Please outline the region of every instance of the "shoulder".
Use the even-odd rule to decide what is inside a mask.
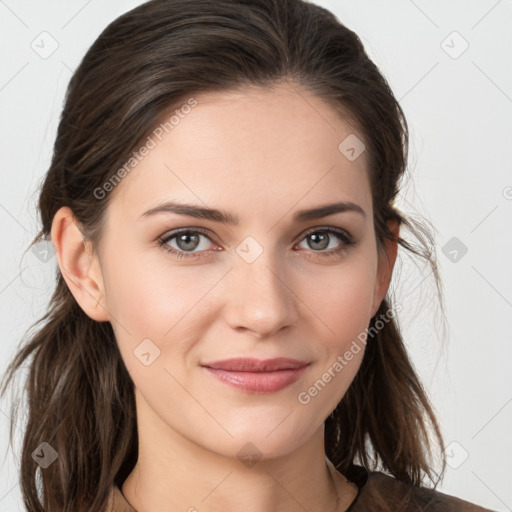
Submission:
[[[361,512],[393,510],[393,512],[402,511],[451,512],[493,512],[488,509],[476,505],[453,496],[448,495],[430,488],[415,486],[401,481],[382,472],[368,472],[360,467],[355,467],[355,481],[360,489],[358,496],[348,511],[353,512]]]

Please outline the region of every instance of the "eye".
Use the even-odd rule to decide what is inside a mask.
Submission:
[[[183,228],[165,234],[158,239],[158,244],[165,250],[180,259],[206,257],[210,256],[208,249],[209,244],[203,240],[213,243],[206,231],[200,228]],[[339,255],[341,252],[346,251],[348,247],[355,244],[353,237],[343,230],[331,227],[317,227],[303,235],[302,241],[306,241],[307,245],[306,249],[310,249],[317,256],[326,257]],[[332,242],[338,239],[338,244]]]
[[[348,233],[343,230],[331,227],[325,227],[321,228],[315,228],[306,233],[303,239],[309,247],[305,247],[311,249],[320,256],[331,256],[336,255],[343,251],[347,250],[348,246],[355,245],[355,240]],[[342,242],[336,244],[335,239]],[[327,252],[326,249],[332,249]]]
[[[196,258],[201,256],[200,253],[206,252],[208,248],[208,243],[203,243],[201,239],[205,239],[211,242],[211,241],[204,230],[197,228],[193,229],[188,228],[184,229],[178,230],[166,234],[158,240],[159,245],[165,250],[172,253],[179,258]]]

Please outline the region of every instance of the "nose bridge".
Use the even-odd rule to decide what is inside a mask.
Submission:
[[[245,328],[262,337],[273,333],[285,326],[294,322],[296,318],[296,309],[292,285],[290,281],[289,273],[285,272],[283,261],[279,260],[274,250],[269,247],[264,248],[253,237],[247,237],[236,249],[236,255],[234,267],[231,273],[229,290],[230,300],[229,323],[235,328]]]

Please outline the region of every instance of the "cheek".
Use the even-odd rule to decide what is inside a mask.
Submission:
[[[327,328],[326,332],[330,332],[333,343],[340,345],[349,341],[367,327],[371,317],[375,285],[376,269],[376,261],[369,250],[365,255],[362,251],[348,260],[334,271],[327,272],[323,275],[317,275],[310,280],[304,280],[302,296],[307,297],[307,303]]]
[[[145,339],[151,339],[169,357],[176,356],[176,352],[185,353],[218,306],[212,303],[215,286],[221,281],[226,269],[216,265],[179,266],[166,260],[165,255],[158,254],[151,260],[146,260],[133,249],[127,249],[120,265],[115,258],[103,263],[106,294],[106,303],[121,350],[132,352]],[[374,292],[376,259],[372,257],[372,250],[360,248],[356,253],[350,254],[340,266],[309,267],[298,268],[293,276],[292,288],[311,313],[311,322],[324,324],[325,338],[322,344],[329,348],[331,343],[339,350],[368,325]],[[171,343],[178,336],[181,343]],[[217,296],[216,302],[223,299]]]
[[[318,344],[319,365],[298,396],[299,409],[306,419],[313,417],[317,419],[313,426],[319,426],[342,399],[357,373],[360,367],[366,347],[364,335],[370,321],[375,279],[375,263],[369,251],[368,256],[355,257],[345,265],[341,265],[336,273],[331,273],[316,281],[316,286],[313,293],[309,293],[309,298],[312,309],[323,325],[316,332]]]
[[[307,439],[334,408],[346,391],[358,369],[364,350],[354,354],[350,363],[336,363],[337,356],[344,356],[353,341],[368,324],[372,301],[375,277],[375,261],[370,250],[361,250],[337,266],[316,266],[310,263],[290,273],[290,288],[298,298],[295,306],[302,311],[295,329],[302,333],[303,343],[313,339],[311,349],[318,362],[314,374],[293,394],[287,395],[273,408],[266,406],[247,408],[243,415],[230,401],[212,396],[190,370],[194,363],[195,346],[219,318],[218,313],[225,301],[229,303],[230,281],[221,282],[228,268],[221,265],[180,266],[166,261],[164,257],[142,263],[143,258],[132,251],[122,262],[110,261],[104,267],[108,307],[123,360],[137,389],[151,410],[156,412],[166,424],[195,439],[211,439],[211,449],[233,450],[231,439],[226,439],[223,432],[213,435],[219,428],[192,396],[202,403],[208,403],[217,418],[232,431],[257,438],[257,445],[277,452],[290,449],[295,441]],[[135,355],[143,339],[151,339],[161,352],[148,367]],[[296,411],[295,420],[288,424],[288,429],[278,430],[269,440],[265,436],[281,422],[291,408]],[[299,401],[298,392],[310,401]],[[146,350],[153,357],[150,344]]]
[[[106,306],[112,319],[112,323],[120,349],[125,360],[127,368],[133,367],[134,351],[145,340],[150,339],[168,360],[176,360],[176,355],[186,353],[201,329],[208,316],[209,300],[209,292],[222,277],[223,273],[222,269],[211,267],[180,267],[166,262],[162,256],[156,261],[141,263],[142,259],[135,256],[124,258],[121,265],[113,261],[104,263],[104,274],[106,294]],[[163,364],[164,357],[159,357],[158,363]],[[175,343],[176,338],[180,339],[180,343]]]

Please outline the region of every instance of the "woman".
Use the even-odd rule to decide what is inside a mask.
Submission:
[[[424,480],[437,484],[444,470],[436,477],[432,462],[431,429],[442,457],[444,444],[433,410],[407,356],[395,316],[401,306],[387,295],[399,244],[436,268],[426,229],[416,229],[393,205],[407,161],[407,126],[401,109],[382,75],[368,58],[359,39],[326,10],[299,0],[153,0],[119,17],[98,37],[71,79],[57,135],[52,163],[43,184],[39,204],[43,227],[34,243],[51,239],[59,266],[57,286],[48,312],[37,331],[11,363],[6,384],[23,363],[31,358],[27,386],[29,410],[21,462],[22,491],[28,511],[211,510],[286,511],[485,510],[427,487]],[[401,226],[409,227],[424,247],[418,250],[399,236]]]

